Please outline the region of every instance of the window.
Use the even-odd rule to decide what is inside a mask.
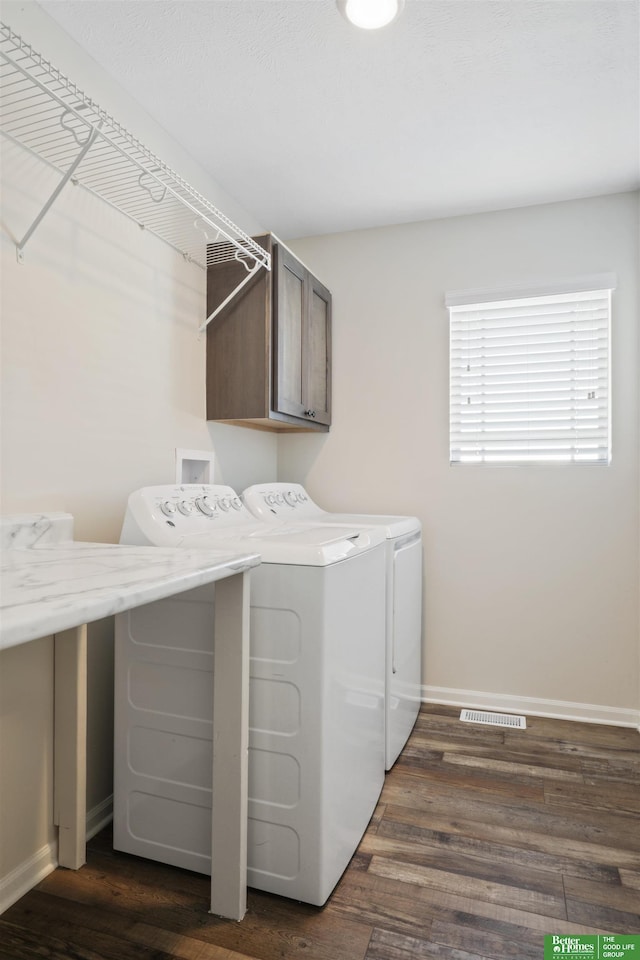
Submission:
[[[564,284],[546,292],[516,296],[513,291],[502,294],[448,294],[446,302],[450,312],[450,460],[451,464],[610,463],[610,423],[609,356],[611,294],[616,278],[608,275]]]

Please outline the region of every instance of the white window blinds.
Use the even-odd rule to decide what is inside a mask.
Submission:
[[[447,297],[450,314],[450,460],[452,464],[567,463],[610,463],[609,357],[611,290],[604,288],[537,296],[464,303],[465,296]]]

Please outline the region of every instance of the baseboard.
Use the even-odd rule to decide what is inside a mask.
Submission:
[[[58,867],[57,850],[57,843],[53,842],[44,846],[32,856],[26,860],[4,877],[0,877],[0,915],[54,870]],[[86,840],[90,839],[103,829],[113,818],[113,796],[111,795],[87,812],[86,823]]]
[[[640,710],[574,702],[544,699],[423,685],[421,689],[422,702],[496,711],[511,712],[520,714],[636,728],[640,728]]]
[[[57,855],[57,845],[51,843],[44,846],[30,858],[22,863],[8,874],[0,879],[0,915],[48,875],[58,866]]]
[[[113,795],[110,795],[86,813],[86,840],[88,841],[103,829],[113,818]]]

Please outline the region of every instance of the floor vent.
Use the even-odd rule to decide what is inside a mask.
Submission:
[[[526,729],[526,720],[525,716],[489,712],[465,709],[462,709],[460,716],[460,720],[464,722],[485,724],[488,725],[520,729]]]

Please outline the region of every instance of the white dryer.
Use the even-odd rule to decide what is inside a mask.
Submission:
[[[390,770],[411,733],[419,710],[421,696],[422,554],[421,524],[417,517],[329,513],[317,505],[301,485],[293,483],[267,483],[249,487],[242,493],[242,500],[256,517],[272,523],[302,521],[333,526],[342,524],[363,529],[373,526],[383,531],[386,539],[386,627],[385,716],[385,768]]]
[[[384,533],[376,530],[291,523],[274,528],[255,518],[230,488],[219,484],[146,487],[130,495],[120,542],[196,548],[230,547],[261,554],[263,563],[251,572],[250,647],[248,885],[318,905],[324,903],[353,855],[375,807],[384,781]],[[213,596],[210,588],[203,588],[116,617],[114,846],[120,850],[205,873],[211,873],[211,699]]]

